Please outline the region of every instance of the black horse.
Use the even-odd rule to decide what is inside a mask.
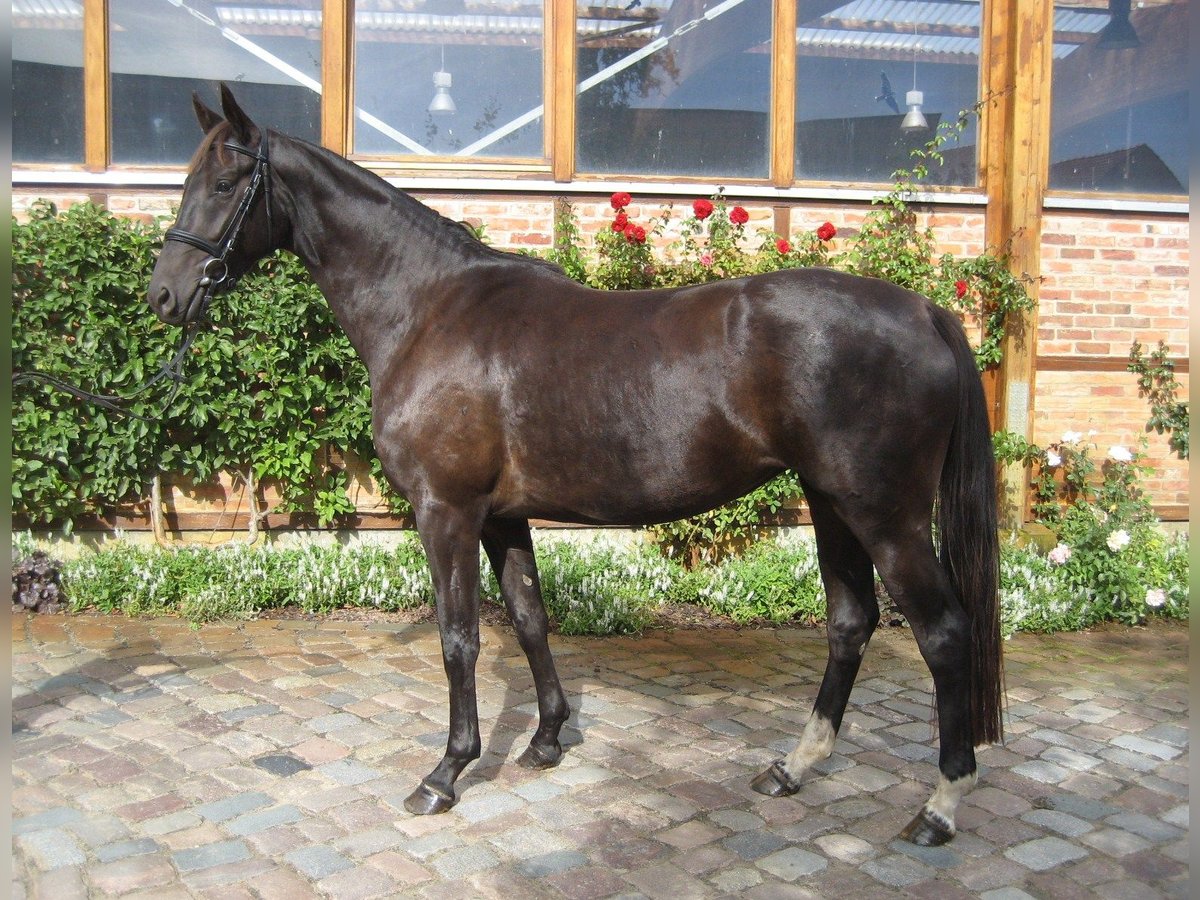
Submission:
[[[942,843],[953,836],[956,803],[975,782],[975,747],[1002,735],[995,468],[980,378],[960,322],[926,299],[888,283],[815,268],[657,291],[599,292],[579,286],[549,263],[493,249],[375,175],[320,147],[256,127],[222,85],[222,116],[194,99],[205,137],[191,164],[176,227],[169,231],[149,288],[148,303],[165,323],[197,322],[218,289],[278,247],[296,253],[318,284],[370,373],[374,444],[389,482],[410,501],[432,573],[450,698],[450,730],[445,756],[405,802],[413,814],[439,813],[455,803],[455,780],[481,750],[474,671],[479,650],[479,546],[485,549],[536,682],[540,722],[519,763],[541,769],[560,761],[559,731],[570,713],[551,655],[528,521],[531,517],[599,524],[645,525],[697,514],[740,495],[789,467],[798,472],[810,506],[828,600],[829,664],[798,748],[754,780],[754,789],[774,797],[795,792],[806,768],[830,755],[864,651],[878,620],[872,565],[907,618],[934,679],[940,737],[940,785],[903,835],[920,844]],[[941,558],[933,539],[935,510]]]

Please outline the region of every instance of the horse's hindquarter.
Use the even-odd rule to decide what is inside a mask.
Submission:
[[[485,493],[489,514],[600,523],[641,524],[694,514],[739,496],[787,466],[815,465],[887,420],[876,408],[915,360],[901,357],[898,324],[879,317],[878,304],[846,292],[843,280],[792,272],[671,291],[612,293],[588,291],[563,280],[540,277],[518,289],[502,287],[452,321],[427,332],[406,397],[375,398],[375,403],[400,403],[400,414],[387,417],[402,426],[378,437],[406,448],[407,463],[435,494]]]

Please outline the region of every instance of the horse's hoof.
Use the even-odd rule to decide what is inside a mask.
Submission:
[[[799,782],[793,779],[785,770],[781,761],[778,761],[758,776],[751,783],[752,789],[761,794],[772,797],[789,796],[798,792],[801,786]]]
[[[927,809],[923,809],[900,833],[900,838],[918,846],[930,847],[943,845],[949,842],[955,835],[954,829],[939,816],[929,813]]]
[[[445,792],[422,781],[414,792],[405,799],[404,803],[405,809],[415,815],[430,815],[444,812],[448,810],[455,804],[456,800],[454,796]]]
[[[563,752],[560,742],[556,741],[552,746],[544,746],[531,743],[517,760],[519,766],[530,769],[539,770],[552,768],[558,765],[562,758]]]

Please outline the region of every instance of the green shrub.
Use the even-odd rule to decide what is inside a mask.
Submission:
[[[677,598],[673,592],[681,576],[679,566],[651,549],[643,547],[628,549],[598,542],[582,545],[556,541],[538,549],[537,554],[543,597],[550,615],[562,634],[622,634],[640,632],[651,620],[655,612],[665,603]]]
[[[73,518],[145,499],[155,472],[181,473],[202,484],[223,472],[241,474],[253,470],[258,479],[274,482],[282,497],[278,510],[312,513],[323,526],[353,511],[343,471],[329,449],[366,459],[381,484],[370,436],[370,393],[365,369],[300,262],[290,255],[268,259],[210,309],[210,323],[202,329],[185,364],[184,382],[166,410],[169,385],[133,398],[127,408],[154,421],[145,422],[95,407],[37,383],[21,383],[13,388],[13,512],[33,523],[63,523],[68,529]],[[90,203],[78,204],[60,212],[50,203],[38,202],[25,222],[13,221],[13,370],[41,372],[101,393],[127,396],[174,354],[181,332],[159,323],[144,300],[162,227],[117,217]]]
[[[809,624],[824,621],[826,616],[824,589],[820,578],[815,543],[808,541],[785,543],[762,541],[755,544],[743,555],[726,557],[720,564],[704,570],[698,593],[699,602],[716,613],[728,616],[738,623],[764,619],[771,622],[801,621]]]

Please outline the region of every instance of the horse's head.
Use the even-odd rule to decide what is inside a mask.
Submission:
[[[197,95],[192,95],[196,114],[205,136],[190,165],[177,222],[167,233],[149,285],[147,302],[162,321],[174,325],[189,324],[202,316],[214,293],[234,281],[277,245],[279,236],[272,220],[271,173],[267,135],[241,110],[227,86],[221,84],[222,115],[208,108]]]

